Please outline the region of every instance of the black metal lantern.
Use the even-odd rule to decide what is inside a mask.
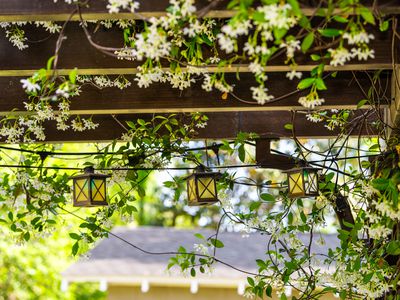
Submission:
[[[204,205],[211,204],[218,202],[218,194],[216,184],[216,182],[220,174],[216,172],[206,172],[203,167],[199,167],[194,173],[187,178],[188,206],[200,206]]]
[[[73,205],[76,207],[86,207],[103,206],[108,205],[107,201],[106,178],[110,177],[109,175],[99,174],[94,173],[94,167],[86,167],[83,174],[72,177],[73,181]]]
[[[304,167],[300,168],[291,169],[286,171],[287,175],[288,187],[288,194],[290,198],[295,198],[310,197],[317,196],[319,191],[318,184],[318,173],[320,169],[309,167]]]

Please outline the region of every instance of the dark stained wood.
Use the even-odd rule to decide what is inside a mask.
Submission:
[[[66,4],[63,0],[58,0],[56,4],[52,1],[36,0],[9,0],[0,2],[0,20],[30,21],[31,20],[66,20],[75,6]],[[163,13],[169,4],[169,0],[139,0],[140,4],[139,14],[132,14],[126,11],[118,14],[109,14],[106,8],[107,2],[104,0],[91,0],[88,7],[82,9],[83,14],[93,19],[122,18],[134,18],[147,17]],[[233,11],[226,11],[226,7],[230,0],[223,0],[218,3],[209,14],[209,16],[227,17],[232,16]],[[380,0],[377,6],[382,14],[395,14],[400,12],[399,7],[385,0]],[[303,12],[307,15],[312,15],[315,9],[306,4],[311,4],[315,5],[315,1],[299,1],[306,5],[302,5]],[[198,10],[207,7],[210,1],[204,0],[197,0],[196,3]],[[371,1],[362,1],[367,5],[371,5]],[[74,19],[78,19],[76,15]]]
[[[94,74],[108,73],[105,69],[122,69],[117,72],[123,73],[130,73],[144,62],[120,60],[105,54],[93,48],[89,43],[83,31],[79,26],[78,22],[72,22],[67,25],[65,33],[67,38],[63,43],[60,53],[58,69],[72,69],[76,67],[82,70],[91,69]],[[0,34],[0,76],[8,71],[21,70],[35,70],[44,67],[48,59],[54,55],[55,47],[58,35],[56,34],[51,35],[43,29],[39,30],[34,24],[24,27],[28,41],[29,48],[20,51],[11,44],[4,34]],[[371,46],[375,51],[375,58],[364,61],[353,60],[347,64],[354,65],[353,70],[369,68],[376,69],[391,68],[392,64],[392,55],[391,50],[392,36],[390,32],[381,32],[375,29],[373,32],[376,38],[371,42]],[[106,29],[101,27],[95,31],[96,24],[89,24],[89,28],[93,34],[94,41],[104,46],[111,47],[123,47],[123,36],[122,31],[116,28]],[[296,52],[296,61],[301,69],[303,65],[315,65],[315,62],[310,61],[309,57]],[[268,66],[284,66],[285,54],[271,61]],[[12,74],[5,74],[10,76],[19,74],[15,72]],[[244,61],[240,63],[246,64],[248,62]],[[275,70],[273,67],[269,70]],[[101,69],[96,72],[95,69]],[[204,56],[208,56],[205,52]]]
[[[238,112],[208,113],[206,114],[209,118],[208,124],[206,128],[198,130],[197,139],[223,139],[234,138],[240,132],[253,132],[265,137],[287,138],[292,136],[292,132],[284,128],[284,125],[291,122],[293,113],[286,111],[263,112],[257,111],[252,111],[250,112]],[[65,131],[60,131],[56,130],[54,122],[49,122],[46,126],[46,141],[50,142],[73,141],[109,141],[115,139],[119,139],[126,130],[118,123],[126,124],[126,121],[134,121],[140,118],[146,120],[151,120],[153,114],[133,114],[131,115],[118,115],[114,117],[120,122],[117,122],[111,115],[99,115],[93,116],[93,120],[101,125],[97,129],[83,132],[75,132],[71,130]],[[296,135],[299,137],[334,137],[338,135],[338,131],[330,131],[325,128],[323,124],[317,123],[318,124],[307,122],[304,114],[297,114],[295,121]],[[362,128],[361,133],[364,135],[377,135],[377,131],[370,128]],[[373,115],[368,118],[370,122],[378,118]],[[360,130],[356,129],[351,135],[359,135]],[[359,114],[366,111],[355,112],[356,116],[361,115]]]
[[[129,88],[122,90],[111,88],[100,90],[90,85],[84,86],[79,97],[72,98],[71,110],[80,114],[147,113],[160,112],[182,112],[201,111],[205,112],[218,111],[236,111],[304,109],[298,102],[299,97],[308,92],[302,91],[283,98],[277,101],[263,105],[242,103],[229,94],[228,100],[222,100],[220,91],[209,92],[203,90],[199,81],[190,88],[182,91],[172,88],[166,84],[154,84],[148,88],[138,88],[135,81]],[[353,78],[352,72],[337,73],[336,78],[327,78],[326,82],[328,90],[320,92],[320,97],[325,99],[324,108],[355,108],[359,101],[366,97]],[[9,112],[14,109],[25,111],[23,103],[28,98],[21,86],[20,77],[0,77],[0,113]],[[279,73],[272,73],[267,85],[271,92],[276,98],[281,97],[296,90],[297,82],[285,80],[285,74]],[[252,74],[242,73],[238,82],[235,74],[227,74],[226,78],[228,82],[235,84],[235,95],[247,101],[252,101],[250,87],[255,85]],[[363,73],[358,73],[357,78],[365,93],[371,86],[370,79]],[[381,83],[384,87],[390,78],[390,74],[383,74]]]
[[[34,15],[40,16],[70,14],[74,9],[76,5],[69,5],[63,0],[58,0],[55,4],[54,1],[32,0],[27,1],[25,0],[9,0],[9,1],[0,1],[0,14],[5,16],[9,15],[24,16],[28,17]],[[138,13],[143,12],[164,12],[169,5],[169,0],[139,0],[140,6]],[[90,0],[88,7],[82,7],[82,13],[87,14],[108,14],[111,19],[114,14],[109,14],[107,7],[108,1],[104,0]],[[206,7],[210,2],[206,0],[196,0],[196,7],[199,9]],[[224,1],[220,1],[214,9],[225,9],[226,5],[231,1],[225,0]],[[123,12],[130,12],[126,10]]]

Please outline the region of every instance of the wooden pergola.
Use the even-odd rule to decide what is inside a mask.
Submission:
[[[47,141],[103,141],[119,138],[124,130],[120,123],[138,118],[149,119],[154,113],[168,113],[205,112],[209,117],[208,128],[200,131],[199,138],[232,138],[240,131],[257,133],[263,136],[288,137],[293,133],[283,127],[294,120],[297,137],[325,137],[336,136],[337,132],[328,130],[321,124],[313,124],[306,121],[305,113],[295,111],[304,111],[297,99],[308,92],[295,90],[298,82],[285,80],[285,73],[291,69],[282,62],[276,61],[268,67],[270,91],[278,100],[264,105],[259,105],[252,101],[249,87],[254,80],[247,64],[233,65],[225,68],[227,80],[236,81],[235,96],[249,101],[245,103],[230,95],[224,100],[220,92],[205,92],[198,83],[188,89],[181,91],[162,84],[154,84],[148,88],[140,88],[134,83],[124,91],[114,88],[98,89],[87,85],[80,95],[72,100],[71,113],[83,115],[93,115],[93,120],[101,124],[98,128],[89,132],[58,131],[50,124],[46,127]],[[327,66],[326,71],[337,72],[336,78],[326,78],[327,90],[320,93],[325,100],[323,109],[356,109],[354,116],[366,115],[367,109],[357,107],[358,102],[366,97],[366,93],[371,86],[371,74],[376,71],[382,71],[380,75],[382,95],[393,101],[382,103],[377,111],[368,115],[368,122],[353,132],[357,135],[377,135],[376,130],[371,125],[372,121],[383,118],[391,124],[397,124],[399,119],[398,112],[400,108],[398,87],[392,79],[393,71],[397,72],[398,44],[394,42],[391,30],[384,32],[374,31],[375,38],[371,43],[371,48],[375,50],[375,58],[364,62],[350,62],[344,66],[338,67]],[[120,74],[128,75],[135,74],[138,63],[118,60],[92,48],[86,36],[79,26],[79,18],[78,14],[70,15],[75,7],[60,1],[56,2],[39,0],[14,0],[0,2],[0,22],[50,21],[64,21],[70,19],[65,31],[66,38],[59,53],[59,74],[67,74],[76,67],[79,75],[105,75],[116,76]],[[19,51],[8,41],[4,33],[0,35],[0,115],[17,114],[25,114],[23,102],[27,96],[21,87],[20,80],[32,75],[34,71],[45,66],[47,61],[54,53],[57,37],[44,31],[38,31],[35,25],[31,24],[24,28],[29,39],[29,48]],[[109,14],[105,7],[105,1],[90,1],[90,7],[82,9],[82,15],[85,20],[124,19],[137,19],[164,14],[168,1],[164,0],[146,0],[141,2],[139,14],[125,13]],[[92,40],[104,46],[124,46],[121,31],[115,28],[107,29],[97,28],[95,24],[89,24]],[[227,1],[219,1],[207,14],[212,17],[223,18],[232,16],[233,12],[225,9]],[[309,71],[316,65],[311,60],[299,57],[298,71]],[[382,3],[380,12],[395,15],[400,13],[400,5],[386,5]],[[309,16],[316,10],[311,7],[304,7],[303,12]],[[200,8],[209,5],[208,1],[203,0],[195,2]],[[240,81],[234,79],[239,75]]]

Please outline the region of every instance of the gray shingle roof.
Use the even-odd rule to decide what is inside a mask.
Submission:
[[[172,255],[150,255],[142,252],[114,237],[110,237],[101,241],[89,254],[89,259],[78,261],[63,272],[63,276],[70,278],[77,276],[83,276],[96,278],[129,276],[133,277],[142,276],[169,276],[166,272],[168,260]],[[188,251],[193,250],[193,244],[200,242],[193,234],[200,233],[207,238],[216,232],[203,229],[188,230],[158,227],[146,227],[132,228],[120,227],[113,230],[113,233],[137,246],[149,251],[158,252],[177,251],[179,246],[184,246]],[[255,259],[264,259],[269,236],[256,233],[251,234],[247,237],[243,237],[241,233],[229,232],[220,232],[218,238],[225,244],[225,248],[217,249],[216,257],[241,269],[254,272],[258,269]],[[243,278],[243,274],[220,264],[216,264],[212,275],[221,278]],[[334,248],[338,246],[339,242],[336,235],[323,235],[326,243],[323,247],[313,243],[312,252],[327,254],[329,248]],[[309,235],[300,235],[299,238],[304,242],[308,241]]]

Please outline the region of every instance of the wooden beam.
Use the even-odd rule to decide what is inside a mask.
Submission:
[[[171,88],[168,84],[157,83],[148,88],[138,88],[135,81],[130,87],[123,90],[112,88],[99,89],[90,85],[83,86],[80,96],[71,99],[71,112],[77,114],[115,114],[148,113],[193,112],[197,111],[208,112],[253,111],[305,110],[298,102],[299,97],[307,94],[307,91],[296,92],[297,80],[288,81],[283,73],[271,73],[267,83],[270,93],[276,97],[275,101],[259,106],[252,98],[250,87],[257,86],[252,75],[244,72],[237,81],[236,74],[226,74],[226,79],[230,84],[235,84],[234,95],[230,94],[226,100],[222,100],[222,93],[217,91],[207,92],[201,88],[201,82],[196,82],[189,88],[182,91]],[[363,73],[357,73],[357,81],[353,79],[353,74],[349,72],[339,72],[335,78],[327,78],[326,83],[328,90],[320,92],[320,96],[326,100],[321,109],[342,108],[354,109],[360,100],[364,99],[371,85],[370,79]],[[22,77],[0,77],[0,90],[5,92],[0,94],[0,115],[6,115],[16,109],[15,114],[25,113],[24,103],[28,97],[22,89],[20,81]],[[382,86],[385,86],[386,82],[390,80],[390,74],[382,74],[381,81]]]
[[[392,100],[391,104],[389,108],[386,112],[386,116],[388,124],[390,125],[389,134],[390,135],[398,136],[400,133],[400,65],[396,65],[392,75],[391,86],[391,96]]]
[[[52,1],[34,0],[27,1],[25,0],[15,0],[11,1],[0,1],[0,22],[23,21],[63,21],[70,18],[71,13],[75,7],[74,5],[69,5],[60,0],[56,4]],[[109,14],[106,8],[107,1],[89,1],[89,7],[83,8],[83,15],[84,19],[89,20],[118,19],[141,19],[165,15],[165,10],[168,6],[169,0],[140,0],[140,9],[134,14],[124,11],[114,14]],[[224,0],[219,2],[212,10],[207,13],[206,17],[219,18],[228,18],[233,16],[236,12],[226,9],[229,0]],[[379,2],[382,4],[378,6],[381,14],[400,14],[400,7],[398,6],[385,4],[384,0]],[[308,16],[315,15],[315,8],[309,7],[302,7],[303,13]],[[210,3],[206,0],[197,0],[196,5],[199,10],[206,7]],[[71,20],[79,20],[78,16],[74,15]],[[336,10],[332,13],[336,14],[340,13],[340,10]]]
[[[102,74],[106,75],[119,74],[133,74],[137,73],[137,68],[142,62],[122,60],[116,59],[98,51],[91,46],[78,22],[68,23],[65,33],[67,39],[63,42],[59,57],[58,69],[61,75],[66,74],[75,68],[79,68],[79,73],[83,75],[93,75]],[[49,58],[54,54],[58,34],[51,35],[43,30],[39,30],[32,24],[23,28],[29,40],[29,48],[19,51],[10,43],[4,34],[0,34],[0,76],[31,76],[35,70],[43,68]],[[392,36],[390,32],[381,32],[374,29],[375,40],[371,41],[371,46],[375,52],[375,58],[364,61],[353,60],[344,66],[336,67],[326,66],[327,71],[379,70],[392,69],[392,64]],[[123,34],[118,28],[106,29],[102,28],[95,30],[95,24],[89,24],[90,28],[93,33],[93,39],[100,44],[109,47],[123,47]],[[304,56],[299,51],[296,55],[297,70],[307,72],[314,68],[316,63],[310,60],[308,56]],[[269,72],[286,72],[291,70],[284,62],[284,57],[279,57],[271,61],[265,70]],[[249,72],[247,61],[238,64],[223,68],[224,72]],[[222,71],[217,66],[210,66],[208,72]]]
[[[288,138],[292,136],[292,132],[284,128],[284,124],[291,123],[292,117],[292,113],[288,111],[280,111],[268,112],[252,111],[250,112],[238,112],[206,113],[209,118],[207,127],[198,131],[197,139],[225,139],[234,138],[240,132],[253,132],[265,137],[272,136],[270,137]],[[54,123],[50,122],[45,126],[45,130],[47,138],[46,142],[57,142],[80,141],[84,142],[95,141],[109,141],[115,139],[119,139],[125,131],[119,123],[126,124],[126,121],[134,121],[140,118],[146,120],[150,120],[153,114],[133,114],[131,115],[117,115],[113,117],[110,115],[97,115],[93,116],[93,120],[101,125],[97,129],[83,132],[75,132],[71,130],[65,131],[60,131],[56,130]],[[330,131],[326,129],[322,123],[311,123],[307,121],[305,114],[297,114],[295,119],[296,137],[324,138],[335,137],[338,135],[338,131]],[[372,136],[377,135],[377,131],[372,128],[364,128],[353,130],[353,135],[359,134]],[[377,119],[377,115],[373,115],[368,118],[368,124]],[[359,111],[355,112],[355,117],[366,111]]]

